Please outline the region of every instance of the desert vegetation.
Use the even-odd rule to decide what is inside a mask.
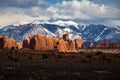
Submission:
[[[112,50],[111,53],[107,53],[103,50],[86,49],[78,51],[79,52],[61,52],[49,50],[48,51],[34,50],[20,49],[22,50],[12,49],[3,49],[1,50],[0,51],[0,80],[41,80],[60,80],[64,78],[64,80],[86,80],[118,80],[120,79],[119,74],[120,74],[119,70],[120,64],[120,55],[119,51],[116,53],[112,53],[117,50]],[[108,51],[110,52],[109,49]]]

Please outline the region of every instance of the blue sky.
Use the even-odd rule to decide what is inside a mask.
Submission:
[[[119,9],[120,0],[0,0],[0,25],[2,26],[6,26],[12,24],[19,23],[29,23],[35,20],[45,21],[45,22],[49,21],[66,20],[71,20],[76,22],[80,24],[103,24],[113,26],[120,25],[120,7]]]

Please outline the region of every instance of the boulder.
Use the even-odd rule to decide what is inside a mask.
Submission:
[[[84,43],[82,39],[75,39],[75,43],[76,49],[78,49],[82,48],[83,44]]]

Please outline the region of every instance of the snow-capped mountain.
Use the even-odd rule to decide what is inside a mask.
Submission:
[[[18,41],[19,41],[23,40],[25,36],[32,36],[36,34],[41,34],[47,37],[55,37],[55,34],[51,32],[45,28],[40,25],[32,24],[24,24],[26,25],[21,25],[17,26],[19,25],[16,26],[12,25],[5,27],[1,29],[0,30],[0,35],[5,35],[9,37],[9,38],[13,38]]]
[[[81,36],[75,31],[69,28],[63,28],[65,29],[57,28],[56,33],[55,31],[55,35],[56,35],[60,37],[62,37],[62,35],[68,33],[69,34],[69,38],[75,40],[73,39],[80,38],[81,40]]]
[[[46,22],[46,24],[50,24],[62,26],[73,26],[77,28],[78,28],[78,24],[76,22],[72,21],[65,21],[59,20],[55,22]]]
[[[109,27],[104,25],[99,24],[101,25],[89,24],[91,25],[80,25],[75,22],[71,21],[61,21],[61,20],[54,22],[42,22],[35,20],[37,21],[34,21],[28,24],[12,25],[7,26],[1,29],[0,30],[0,35],[5,35],[9,37],[9,38],[13,38],[17,40],[18,41],[24,40],[23,39],[24,37],[28,35],[33,36],[35,34],[42,34],[47,37],[54,37],[56,36],[61,37],[64,33],[68,33],[70,38],[71,39],[82,38],[84,41],[89,42],[98,42],[104,40],[106,38],[112,41],[114,41],[120,43],[120,26],[113,27]]]

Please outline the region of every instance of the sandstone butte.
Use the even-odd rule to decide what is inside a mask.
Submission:
[[[6,49],[17,48],[18,47],[17,42],[13,39],[8,39],[8,37],[6,36],[0,36],[0,49]]]
[[[10,39],[6,36],[0,36],[0,49],[7,49],[5,48],[9,49],[13,48],[18,49],[24,49],[28,48],[26,49],[41,50],[54,50],[62,52],[76,52],[78,48],[79,49],[83,48],[84,44],[83,40],[81,39],[70,40],[69,37],[69,35],[67,34],[65,34],[61,37],[63,38],[52,38],[44,37],[43,35],[39,34],[37,35],[35,35],[31,37],[32,36],[26,36],[22,42],[17,42],[13,39]],[[104,41],[97,44],[96,47],[94,45],[92,42],[90,43],[89,48],[115,48],[120,48],[120,47],[117,43],[113,42],[110,42],[110,44],[106,38]]]
[[[10,39],[6,36],[0,36],[0,49],[7,49],[5,48],[9,49],[13,48],[18,49],[24,49],[22,48],[27,49],[42,50],[54,50],[62,52],[76,52],[76,46],[81,45],[83,45],[83,40],[81,39],[77,39],[78,43],[77,44],[74,40],[70,40],[69,37],[69,35],[67,34],[65,34],[61,37],[63,38],[52,38],[44,37],[43,35],[39,34],[33,36],[32,37],[30,36],[26,36],[22,42],[17,42],[13,39]],[[81,49],[81,46],[80,47]]]

